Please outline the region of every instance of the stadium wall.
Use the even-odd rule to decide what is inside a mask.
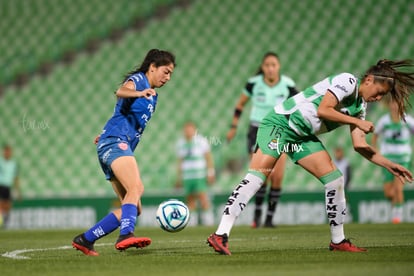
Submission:
[[[78,228],[88,228],[100,218],[115,208],[119,207],[119,201],[111,196],[101,198],[51,199],[35,199],[16,202],[11,214],[9,229],[55,229]],[[292,193],[283,193],[275,218],[275,223],[279,225],[306,224],[326,224],[325,206],[323,192],[318,192]],[[387,223],[391,221],[391,206],[384,198],[382,191],[351,191],[347,193],[348,203],[348,222],[361,223]],[[142,199],[143,207],[143,213],[138,220],[139,226],[156,226],[155,213],[159,203],[169,198],[184,200],[181,196],[166,195],[162,196],[150,195]],[[414,190],[407,190],[405,194],[406,200],[404,207],[404,222],[414,223]],[[216,219],[219,219],[227,198],[229,194],[217,194],[212,197]],[[250,203],[237,221],[235,225],[250,225],[253,216],[254,205]]]

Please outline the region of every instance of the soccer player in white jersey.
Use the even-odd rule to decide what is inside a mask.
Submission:
[[[374,133],[372,137],[372,147],[378,147],[378,139],[380,139],[379,147],[381,154],[394,162],[406,167],[410,166],[412,154],[411,141],[411,137],[414,133],[414,118],[408,114],[404,114],[404,118],[399,115],[397,103],[387,97],[387,102],[389,109],[389,113],[383,115],[376,124]],[[392,205],[392,222],[397,224],[403,221],[403,210],[404,196],[403,187],[404,183],[400,181],[400,179],[384,169],[384,193],[386,198],[389,199]]]
[[[214,224],[214,217],[207,191],[208,191],[208,184],[213,184],[215,180],[215,173],[213,157],[208,139],[197,133],[197,128],[194,122],[185,122],[183,130],[183,137],[180,138],[177,143],[178,169],[176,187],[183,187],[185,192],[187,205],[191,213],[189,224],[191,226],[197,225],[199,220],[197,214],[197,203],[200,203],[201,211],[201,224],[210,226]]]
[[[367,250],[356,246],[344,237],[344,224],[346,213],[346,202],[344,188],[344,179],[341,172],[335,166],[328,152],[317,137],[319,134],[331,131],[342,125],[349,125],[354,149],[365,158],[375,164],[385,168],[402,181],[413,181],[412,173],[402,166],[386,158],[366,142],[366,134],[374,131],[374,123],[365,120],[366,102],[375,102],[380,100],[384,95],[389,94],[398,104],[398,111],[401,116],[404,114],[410,94],[414,92],[414,72],[408,72],[414,66],[411,60],[392,61],[388,60],[381,60],[376,64],[370,67],[360,79],[349,73],[343,73],[326,78],[276,106],[274,110],[266,116],[259,127],[257,138],[258,147],[253,155],[247,175],[236,187],[229,197],[219,224],[217,230],[207,238],[207,242],[215,251],[225,255],[231,255],[228,245],[228,237],[236,219],[247,205],[249,201],[261,186],[282,153],[286,154],[296,163],[320,180],[325,188],[326,209],[331,235],[330,250],[339,251],[361,252]],[[397,70],[402,67],[407,70]]]
[[[227,134],[227,140],[231,141],[235,136],[240,117],[246,104],[251,101],[252,105],[250,113],[250,124],[247,136],[247,146],[248,152],[251,156],[256,146],[256,139],[259,126],[263,119],[269,112],[273,110],[274,106],[282,102],[289,97],[298,93],[293,80],[280,72],[281,66],[279,56],[273,52],[267,52],[264,56],[261,64],[256,75],[250,78],[238,100],[235,109],[230,129]],[[281,193],[282,183],[285,167],[286,155],[282,155],[276,165],[269,177],[271,185],[268,197],[268,206],[264,226],[267,227],[274,227],[273,219]],[[260,227],[262,214],[262,205],[265,199],[267,186],[265,181],[264,185],[257,192],[255,198],[255,209],[252,228]]]

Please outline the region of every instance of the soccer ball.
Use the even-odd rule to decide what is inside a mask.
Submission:
[[[169,232],[176,232],[180,231],[185,228],[189,221],[190,213],[188,208],[185,203],[176,199],[169,199],[169,200],[162,202],[159,206],[156,213],[156,219],[162,229]]]

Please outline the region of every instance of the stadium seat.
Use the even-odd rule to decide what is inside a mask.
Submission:
[[[369,65],[384,57],[395,58],[409,57],[412,52],[413,37],[407,36],[412,25],[412,13],[414,5],[410,0],[369,0],[366,5],[343,5],[337,1],[292,1],[240,0],[235,4],[229,1],[207,0],[192,2],[186,9],[172,8],[167,17],[160,19],[148,19],[146,26],[138,31],[129,30],[118,42],[105,41],[94,54],[81,53],[71,65],[57,64],[48,77],[34,76],[24,88],[9,86],[0,100],[0,115],[2,119],[1,142],[10,142],[15,148],[16,156],[20,163],[23,190],[26,197],[60,197],[114,194],[106,182],[98,164],[93,140],[111,114],[116,100],[113,94],[127,72],[135,68],[150,48],[161,48],[173,51],[176,55],[178,65],[169,84],[159,90],[159,104],[136,153],[147,193],[173,189],[176,171],[175,142],[180,137],[182,124],[190,119],[198,125],[199,132],[210,140],[219,176],[215,190],[230,190],[244,174],[248,159],[245,143],[249,112],[243,114],[237,136],[229,145],[225,139],[235,104],[247,79],[255,73],[265,52],[271,50],[280,54],[283,73],[295,79],[298,88],[302,89],[330,74],[347,70],[360,76]],[[112,1],[98,1],[66,0],[58,1],[32,1],[25,7],[21,1],[1,1],[0,10],[8,10],[0,25],[5,31],[0,43],[0,47],[8,66],[2,65],[0,82],[10,81],[19,70],[33,71],[44,60],[57,60],[69,48],[81,49],[90,39],[107,36],[112,29],[129,27],[136,15],[148,16],[156,11],[157,5],[170,5],[173,0],[140,1],[141,5],[129,7],[133,3],[125,0],[114,6]],[[330,153],[336,145],[343,145],[354,169],[354,175],[351,185],[353,189],[381,189],[381,170],[353,153],[347,127],[321,137]],[[322,189],[322,185],[305,171],[288,161],[284,183],[286,191]],[[368,120],[376,121],[385,110],[379,106],[370,109]],[[28,21],[16,20],[20,11]],[[236,171],[229,169],[235,164],[243,169]],[[76,14],[81,20],[72,20]]]

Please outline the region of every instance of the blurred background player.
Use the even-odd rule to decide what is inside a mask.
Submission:
[[[263,119],[273,108],[276,105],[298,92],[292,79],[280,73],[281,65],[278,54],[272,52],[268,52],[262,57],[262,62],[255,76],[249,79],[236,105],[232,122],[231,127],[227,134],[227,140],[230,141],[235,137],[239,119],[246,105],[251,99],[252,105],[250,116],[250,123],[247,138],[247,148],[250,155],[254,152],[256,145],[256,139],[258,128]],[[274,227],[273,222],[273,218],[281,193],[281,189],[285,167],[286,156],[282,155],[269,177],[271,185],[268,197],[268,207],[264,225],[266,227]],[[255,209],[252,227],[255,228],[261,226],[262,209],[262,205],[265,199],[267,186],[266,181],[256,194],[255,201]]]
[[[343,148],[339,146],[336,146],[334,150],[334,156],[333,161],[335,165],[343,175],[344,179],[345,187],[345,189],[349,189],[350,183],[352,177],[352,173],[351,166],[347,158],[345,157]]]
[[[3,154],[0,158],[0,227],[6,228],[9,221],[9,217],[10,211],[12,207],[12,192],[14,188],[17,198],[20,199],[21,197],[18,174],[18,166],[17,161],[13,158],[12,149],[11,145],[5,144],[3,147]]]
[[[137,146],[148,122],[151,118],[156,107],[158,95],[154,89],[164,86],[170,79],[176,65],[174,55],[167,51],[152,49],[146,55],[140,67],[125,76],[123,83],[115,93],[117,100],[113,114],[104,127],[102,133],[95,140],[99,161],[107,180],[111,182],[113,189],[121,203],[121,207],[111,212],[87,231],[75,237],[72,242],[73,247],[87,255],[94,256],[100,255],[94,250],[94,242],[120,227],[120,234],[115,244],[116,250],[124,250],[131,247],[143,248],[151,244],[151,239],[144,237],[135,237],[134,234],[137,217],[141,211],[141,198],[144,188],[140,175],[139,168],[133,152]]]
[[[369,67],[360,80],[350,73],[343,73],[330,76],[318,82],[278,105],[264,119],[259,128],[257,138],[258,150],[253,154],[248,172],[242,181],[238,184],[229,197],[216,232],[208,237],[207,242],[215,251],[225,255],[231,255],[228,245],[228,237],[237,218],[247,205],[249,201],[259,189],[281,156],[280,146],[289,145],[301,145],[285,152],[292,160],[314,176],[324,185],[326,211],[331,234],[329,249],[334,251],[363,252],[367,249],[357,247],[344,237],[344,224],[346,217],[346,203],[344,181],[342,174],[334,164],[327,151],[317,135],[332,131],[343,125],[349,125],[353,146],[356,151],[372,163],[385,168],[402,181],[413,181],[413,174],[402,166],[386,158],[366,142],[366,134],[374,132],[374,123],[365,120],[367,102],[381,101],[382,97],[388,94],[397,102],[399,115],[403,116],[409,101],[410,94],[414,93],[414,72],[406,71],[414,66],[411,60],[392,61],[388,60],[381,60]]]
[[[177,188],[183,187],[186,197],[187,205],[191,213],[189,224],[191,226],[197,225],[199,221],[204,225],[214,225],[214,218],[208,193],[208,184],[213,184],[215,180],[215,174],[214,163],[209,143],[206,138],[197,133],[197,129],[195,123],[191,122],[186,122],[183,128],[183,135],[177,143],[178,168],[177,177]],[[198,218],[197,206],[199,202],[201,209],[201,219]]]
[[[379,149],[383,155],[394,162],[406,167],[409,168],[411,164],[412,151],[411,142],[411,138],[414,133],[414,119],[412,116],[405,114],[401,116],[398,110],[398,104],[387,97],[386,102],[389,109],[389,112],[381,117],[376,124],[375,130],[372,139],[372,144],[375,148],[379,146]],[[398,223],[402,222],[403,218],[404,188],[404,184],[400,179],[384,169],[383,172],[384,186],[384,194],[386,198],[390,200],[392,207],[392,223]],[[380,138],[380,144],[377,143]]]

